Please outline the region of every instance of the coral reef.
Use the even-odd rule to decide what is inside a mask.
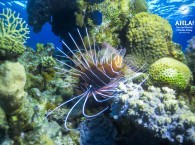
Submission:
[[[186,89],[186,88],[189,84],[189,83],[192,78],[192,74],[190,70],[186,65],[175,59],[167,57],[165,57],[160,59],[155,62],[149,67],[148,71],[150,78],[154,85],[159,86],[166,86],[172,88],[176,90],[181,90],[179,91]]]
[[[41,45],[42,49],[37,52],[33,51],[31,48],[27,48],[23,54],[19,57],[19,62],[5,61],[0,61],[0,99],[1,103],[0,112],[0,132],[1,137],[0,140],[0,144],[12,144],[47,145],[51,144],[52,145],[56,144],[60,145],[65,144],[79,145],[79,132],[68,132],[64,131],[62,118],[52,120],[44,118],[47,111],[51,110],[58,106],[59,104],[63,102],[63,99],[67,99],[73,95],[74,91],[72,83],[76,83],[76,79],[66,76],[65,80],[61,78],[61,74],[55,75],[52,79],[45,82],[42,74],[44,70],[44,72],[48,72],[48,69],[53,68],[54,60],[51,56],[53,51],[53,45],[49,44],[45,45]],[[48,58],[49,62],[47,59],[43,59],[44,61],[40,58]],[[42,66],[41,64],[47,64]],[[62,112],[64,113],[62,107]]]
[[[21,144],[25,144],[34,145],[34,144],[39,145],[62,145],[66,144],[71,145],[79,145],[78,142],[79,137],[79,133],[77,132],[66,133],[66,135],[62,130],[62,128],[57,122],[53,121],[49,122],[45,121],[46,122],[42,122],[42,124],[39,124],[39,129],[25,133],[23,135],[23,140],[21,140]],[[39,122],[36,123],[40,123],[40,120]]]
[[[95,37],[97,43],[101,44],[102,43],[106,42],[115,47],[120,44],[125,45],[124,43],[125,39],[124,38],[124,34],[126,30],[126,26],[127,26],[132,16],[136,13],[140,12],[147,11],[147,5],[145,0],[127,1],[129,0],[116,0],[112,1],[106,0],[100,3],[96,3],[88,5],[87,8],[87,12],[84,16],[83,14],[84,19],[83,23],[90,28],[89,31],[90,34]],[[101,13],[101,17],[97,15],[92,15],[94,12],[94,8],[97,12]],[[80,12],[81,14],[84,8],[80,7]],[[97,20],[101,21],[101,23],[96,23]]]
[[[29,29],[25,21],[21,18],[19,14],[16,14],[16,12],[11,10],[11,9],[6,8],[8,9],[3,9],[3,11],[0,15],[0,40],[1,38],[0,45],[0,55],[1,59],[6,59],[16,57],[20,55],[24,52],[25,49],[24,44],[29,37],[28,38],[29,30]]]
[[[56,64],[56,62],[52,56],[45,56],[47,57],[42,57],[41,60],[41,65],[44,69],[48,69],[53,68]]]
[[[6,119],[9,125],[9,127],[4,129],[9,129],[8,131],[13,138],[17,138],[20,134],[20,132],[24,129],[30,128],[32,126],[31,121],[34,111],[31,103],[30,102],[26,92],[25,93],[24,88],[26,80],[26,75],[24,67],[19,63],[17,62],[4,61],[6,62],[1,62],[0,69],[0,94],[1,106],[3,109],[6,115]]]
[[[193,85],[190,87],[189,98],[189,104],[190,108],[194,113],[195,111],[195,85]]]
[[[43,89],[45,87],[45,83],[55,77],[55,72],[54,68],[56,64],[56,63],[53,57],[52,57],[54,50],[54,45],[49,43],[44,45],[39,43],[37,45],[37,50],[35,51],[31,48],[27,48],[25,52],[22,56],[18,58],[19,62],[21,62],[24,66],[27,71],[27,83],[25,87],[26,89],[32,87],[36,87],[38,84],[39,88],[41,85]]]
[[[73,1],[69,0],[59,0],[55,1],[55,3],[50,0],[29,0],[27,9],[28,15],[28,23],[32,26],[34,31],[37,32],[41,31],[42,26],[47,22],[50,22],[52,26],[52,31],[57,35],[64,39],[67,39],[67,32],[75,33],[75,28],[80,27],[80,29],[84,28],[86,25],[89,29],[89,33],[95,37],[97,42],[100,43],[105,42],[105,41],[115,47],[125,40],[124,37],[125,30],[133,14],[140,12],[147,11],[147,4],[145,0],[138,0],[134,1],[124,0],[116,0],[112,1],[108,0],[98,1],[93,1],[77,0]]]
[[[87,87],[92,88],[86,85],[93,79],[95,80],[94,84],[98,83],[98,91],[100,91],[99,84],[100,80],[94,78],[94,72],[99,71],[94,62],[94,67],[89,73],[88,68],[81,66],[75,66],[78,70],[90,75],[87,81],[84,75],[80,74],[83,80],[69,74],[76,72],[70,67],[64,68],[64,65],[58,61],[53,57],[56,53],[58,59],[72,66],[72,62],[64,58],[59,56],[59,51],[54,53],[55,47],[51,42],[47,44],[37,43],[35,51],[29,47],[24,47],[29,30],[25,22],[16,13],[9,9],[5,9],[0,16],[0,40],[0,58],[4,60],[0,62],[0,144],[56,145],[117,145],[121,144],[125,145],[134,144],[144,145],[147,140],[149,145],[162,144],[175,144],[190,145],[195,143],[195,116],[193,112],[194,96],[195,92],[194,85],[190,86],[190,82],[192,78],[189,68],[184,64],[185,58],[180,46],[172,41],[172,30],[170,24],[159,16],[147,13],[147,4],[145,0],[74,0],[29,0],[27,6],[28,18],[28,22],[33,28],[35,32],[41,31],[43,25],[48,21],[52,26],[52,31],[65,40],[67,32],[71,33],[77,43],[77,39],[74,35],[76,27],[80,27],[82,37],[86,27],[88,28],[89,38],[96,38],[96,44],[100,44],[106,41],[113,46],[121,45],[127,47],[128,55],[125,60],[131,65],[133,60],[133,67],[131,71],[125,66],[124,74],[117,76],[122,78],[105,87],[101,87],[103,93],[110,95],[112,91],[116,89],[116,93],[112,94],[113,100],[109,98],[102,98],[111,100],[102,104],[94,103],[102,100],[95,100],[87,99],[93,91],[82,96],[86,101],[81,102],[74,101],[57,109],[50,114],[49,112],[54,109],[62,103],[69,100],[74,99],[74,95],[80,94]],[[106,74],[102,80],[115,76],[115,74],[120,74],[120,71],[116,71],[114,67],[121,62],[123,50],[117,53],[117,60],[113,60],[111,66],[103,67],[102,74],[97,77]],[[114,48],[109,51],[105,50],[98,53],[97,62],[99,66],[99,60],[112,60]],[[147,78],[146,82],[149,87],[143,89],[141,86],[131,82],[132,77],[130,72],[135,74],[136,81],[141,82]],[[111,106],[111,110],[107,110],[100,116],[93,118],[87,118],[87,114],[92,115],[96,112],[101,110],[106,106]],[[74,108],[71,115],[67,120],[67,128],[74,128],[79,127],[77,131],[68,131],[64,129],[64,117]],[[194,52],[193,38],[189,42],[188,50],[190,55]],[[148,72],[142,74],[133,71],[142,66],[143,70],[149,68]],[[79,58],[88,61],[91,54],[87,54],[83,53],[84,57],[78,55]],[[181,94],[191,97],[189,104]],[[18,62],[11,62],[10,58],[18,58]],[[191,56],[187,56],[189,62],[194,62]],[[180,95],[176,96],[176,90],[181,91]],[[112,72],[114,75],[108,76],[106,72]],[[77,107],[69,108],[76,103]],[[85,118],[81,115],[86,111]],[[188,66],[193,70],[193,64]],[[89,41],[85,36],[84,41]],[[120,85],[116,88],[118,81]],[[188,94],[184,91],[190,90]],[[67,41],[68,45],[72,41]],[[158,85],[163,88],[157,88]]]
[[[23,104],[23,100],[24,100],[27,94],[26,93],[24,90],[24,88],[26,80],[26,76],[24,68],[20,63],[15,63],[8,61],[4,61],[6,62],[1,62],[0,69],[0,91],[1,100],[12,102],[13,103],[3,104],[7,114],[12,114],[15,112],[17,112],[17,109]]]
[[[195,77],[195,36],[194,36],[188,41],[188,45],[186,49],[186,56],[189,68],[190,68],[193,74],[194,79]],[[193,84],[195,85],[195,78]]]
[[[6,119],[6,115],[5,112],[1,106],[0,108],[0,130],[1,134],[0,132],[0,136],[2,136],[2,131],[1,133],[2,130],[7,130],[9,128],[8,123]]]
[[[181,56],[182,52],[181,50],[178,50],[171,40],[172,38],[172,30],[171,26],[168,21],[155,14],[150,14],[145,12],[141,12],[141,13],[136,14],[131,20],[128,26],[128,31],[126,36],[127,38],[127,53],[129,53],[129,55],[127,58],[127,62],[131,62],[132,60],[133,65],[137,66],[139,69],[144,63],[145,65],[142,69],[147,68],[153,63],[160,58],[170,56],[170,57],[174,57]],[[183,55],[182,54],[182,58],[174,58],[179,60],[183,59]],[[179,52],[179,55],[175,55],[178,54]]]
[[[183,100],[177,100],[175,95],[175,91],[167,87],[163,87],[162,89],[154,87],[153,86],[149,87],[147,91],[145,91],[138,85],[134,84],[131,82],[127,82],[119,84],[119,88],[122,92],[120,96],[115,99],[115,101],[112,105],[112,109],[111,116],[116,119],[120,119],[122,117],[126,119],[122,121],[132,121],[144,130],[148,130],[152,135],[164,140],[164,139],[174,143],[175,144],[191,144],[195,143],[195,133],[194,129],[195,125],[195,115],[191,112],[189,108]],[[123,128],[122,124],[120,124],[122,129]]]
[[[148,6],[146,1],[144,0],[135,0],[134,2],[134,6],[135,8],[134,9],[135,13],[146,12],[148,11]]]
[[[115,128],[111,121],[105,117],[103,116],[99,116],[99,117],[91,119],[92,120],[87,120],[80,124],[80,134],[81,136],[80,143],[81,141],[80,145],[115,145],[115,143],[114,139],[117,133]]]
[[[32,26],[34,32],[40,32],[42,28],[43,25],[47,22],[49,22],[52,26],[52,30],[56,35],[60,35],[62,38],[67,33],[65,32],[71,31],[72,27],[76,26],[75,23],[75,18],[74,14],[76,7],[76,0],[72,1],[73,0],[56,0],[55,2],[52,0],[29,0],[27,4],[28,22],[28,24]]]
[[[95,37],[97,43],[102,44],[100,43],[106,42],[113,46],[114,47],[120,44],[121,44],[121,39],[119,35],[123,30],[128,23],[131,17],[133,9],[133,4],[131,1],[123,0],[116,0],[112,1],[106,0],[104,1],[96,4],[96,3],[88,5],[87,10],[88,10],[85,16],[84,23],[90,28],[89,33]],[[94,9],[102,14],[102,18],[96,16],[91,17],[91,15],[94,11]],[[101,19],[101,24],[96,24],[94,21],[98,19]]]
[[[195,51],[195,36],[194,36],[189,40],[188,41],[188,45],[186,49],[187,52]]]
[[[54,67],[56,66],[56,62],[54,58],[51,56],[44,56],[46,57],[41,57],[40,63],[41,69],[41,74],[46,82],[47,81],[48,81],[55,77],[55,72]]]

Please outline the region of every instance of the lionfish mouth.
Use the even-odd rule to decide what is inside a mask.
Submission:
[[[85,110],[87,102],[89,98],[93,98],[97,103],[105,102],[115,97],[118,92],[117,88],[120,81],[124,80],[124,71],[126,67],[123,61],[123,58],[126,52],[126,49],[121,49],[117,50],[105,42],[100,49],[95,42],[94,37],[92,45],[90,40],[88,32],[86,27],[87,45],[84,41],[79,30],[77,29],[80,38],[82,42],[82,51],[70,33],[69,35],[77,49],[77,55],[63,40],[62,42],[72,55],[74,57],[71,57],[60,49],[58,49],[63,55],[63,56],[67,58],[73,62],[74,66],[72,66],[62,61],[56,60],[63,65],[71,68],[72,71],[67,72],[74,76],[79,76],[79,85],[83,90],[82,94],[78,95],[63,103],[47,114],[46,117],[47,117],[56,110],[73,100],[78,99],[75,104],[74,104],[66,115],[64,125],[67,130],[73,130],[67,127],[67,121],[72,110],[77,106],[79,102],[83,102],[80,100],[85,100],[82,106],[82,114],[86,117],[94,117],[101,114],[109,108],[109,106],[105,108],[96,114],[92,115],[87,115]],[[67,70],[63,70],[60,68],[56,68],[65,72]]]

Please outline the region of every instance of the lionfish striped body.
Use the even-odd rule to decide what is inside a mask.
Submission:
[[[64,105],[73,100],[78,99],[75,104],[71,108],[66,116],[64,125],[66,129],[71,130],[67,126],[67,121],[69,116],[72,111],[81,100],[85,100],[82,106],[82,112],[85,117],[94,117],[100,114],[110,107],[107,107],[101,111],[96,114],[90,116],[85,113],[86,104],[89,98],[93,98],[97,102],[105,102],[115,97],[118,90],[117,88],[118,84],[124,77],[124,70],[126,66],[123,61],[123,58],[125,54],[126,50],[124,49],[117,50],[106,43],[103,44],[101,49],[95,44],[95,40],[93,38],[93,44],[90,44],[89,36],[86,28],[87,40],[88,44],[86,45],[83,40],[79,30],[77,30],[83,45],[84,51],[83,53],[82,51],[73,38],[71,34],[69,35],[77,49],[77,54],[71,50],[71,49],[64,41],[63,43],[73,56],[73,58],[69,56],[64,52],[62,50],[58,49],[63,55],[65,57],[71,60],[74,64],[74,67],[62,61],[57,60],[62,64],[71,68],[73,71],[68,72],[79,77],[79,86],[83,89],[83,93],[75,97],[74,97],[60,105],[49,113],[48,113],[46,117],[50,115],[54,111]],[[56,68],[62,71],[67,71],[60,68]]]

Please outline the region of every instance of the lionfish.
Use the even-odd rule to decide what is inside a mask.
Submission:
[[[83,39],[81,34],[79,30],[77,29],[78,34],[81,40],[83,47],[83,49],[80,48],[73,37],[70,33],[68,33],[70,37],[77,49],[77,54],[63,41],[62,42],[65,47],[69,50],[73,57],[71,57],[66,53],[61,50],[62,49],[57,48],[63,55],[63,56],[67,58],[73,62],[74,66],[59,60],[57,60],[59,63],[72,69],[74,71],[68,71],[74,76],[79,76],[79,85],[83,91],[80,95],[73,97],[67,101],[58,106],[53,110],[49,112],[46,116],[47,117],[56,110],[68,103],[74,100],[78,99],[74,105],[70,109],[65,118],[64,125],[67,130],[73,130],[67,127],[67,121],[69,116],[75,107],[83,100],[84,100],[82,107],[82,113],[85,117],[89,118],[98,116],[109,108],[108,106],[99,112],[93,115],[87,115],[85,109],[88,99],[92,97],[97,103],[105,102],[111,99],[116,97],[119,90],[117,89],[119,82],[124,79],[125,71],[127,67],[124,62],[123,59],[127,49],[122,49],[122,48],[118,50],[104,42],[100,50],[99,46],[95,42],[94,36],[92,42],[91,41],[88,33],[87,28],[85,28],[86,36],[87,40],[85,42]],[[67,71],[60,68],[56,67],[60,70],[65,72]],[[88,45],[84,44],[87,41]]]

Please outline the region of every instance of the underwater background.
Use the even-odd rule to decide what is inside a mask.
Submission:
[[[177,20],[180,21],[194,21],[195,19],[195,14],[194,16],[195,10],[195,2],[192,0],[164,0],[166,1],[160,0],[147,0],[148,6],[148,10],[153,13],[163,17],[164,18],[168,20],[171,25],[173,29],[173,41],[179,43],[184,51],[187,46],[187,42],[191,37],[195,35],[194,26],[192,32],[189,33],[191,34],[179,34],[177,33],[175,24]],[[35,46],[37,42],[44,43],[51,42],[60,47],[61,45],[59,37],[56,37],[52,32],[52,28],[47,22],[43,27],[42,31],[38,33],[39,34],[33,32],[31,26],[30,29],[30,38],[33,38],[33,42],[32,40],[28,40],[27,42],[28,46],[34,47]],[[0,8],[11,8],[16,11],[20,13],[23,19],[27,21],[27,14],[26,9],[27,1],[20,1],[8,0],[4,1],[2,0],[0,3]],[[182,14],[181,10],[182,6],[187,8],[187,14]],[[47,34],[49,37],[46,38],[43,36]]]
[[[166,145],[195,145],[195,1],[191,0],[52,0],[24,0],[19,1],[11,0],[0,0],[0,145],[7,145]]]

